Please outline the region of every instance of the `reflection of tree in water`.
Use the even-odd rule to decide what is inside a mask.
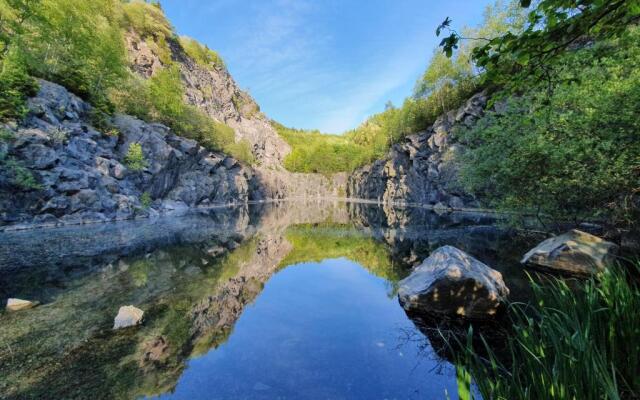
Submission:
[[[532,293],[526,275],[519,261],[525,249],[531,248],[539,238],[521,235],[509,229],[500,227],[497,215],[477,213],[450,213],[440,214],[428,209],[419,207],[380,207],[376,205],[357,203],[349,203],[348,208],[351,221],[359,229],[379,241],[386,244],[390,250],[392,259],[398,263],[410,267],[418,265],[436,249],[445,245],[450,245],[462,250],[502,273],[505,282],[511,290],[511,301],[520,301],[528,299]]]
[[[406,276],[408,272],[406,266],[393,261],[388,247],[356,229],[351,224],[320,223],[322,224],[302,224],[289,227],[285,233],[286,240],[292,244],[292,250],[280,263],[281,267],[307,262],[320,262],[327,259],[346,258],[362,266],[374,275],[385,279],[393,284]]]

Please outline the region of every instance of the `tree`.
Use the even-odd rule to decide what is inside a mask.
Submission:
[[[640,2],[636,0],[540,0],[533,3],[529,0],[520,0],[521,7],[533,9],[528,15],[526,28],[520,33],[509,32],[494,38],[473,38],[486,42],[481,46],[474,48],[472,57],[477,66],[485,70],[485,80],[503,84],[528,78],[534,80],[544,79],[549,80],[549,64],[566,50],[579,45],[582,40],[600,40],[616,37],[625,33],[627,27],[640,20]],[[440,45],[444,53],[450,58],[462,41],[467,39],[451,28],[452,19],[448,18],[435,30],[438,37],[443,31],[448,31],[449,35],[443,38]]]
[[[509,96],[499,111],[489,111],[473,127],[459,130],[456,134],[467,149],[462,159],[462,180],[467,190],[503,209],[537,212],[540,216],[550,216],[552,221],[569,218],[577,222],[597,217],[620,226],[638,225],[638,210],[637,196],[640,191],[640,123],[637,116],[640,111],[640,73],[637,66],[640,62],[640,29],[634,26],[620,39],[600,42],[590,47],[564,53],[549,67],[552,74],[558,77],[550,93],[545,81],[530,85],[517,96]]]

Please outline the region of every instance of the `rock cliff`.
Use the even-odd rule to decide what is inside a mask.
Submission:
[[[454,139],[452,132],[457,126],[464,125],[469,126],[482,116],[487,103],[487,96],[483,93],[478,93],[468,100],[465,105],[456,110],[451,111],[438,118],[431,128],[424,132],[407,136],[402,143],[394,145],[385,158],[357,170],[350,176],[347,186],[348,197],[372,200],[385,203],[421,204],[454,209],[479,207],[479,202],[461,188],[458,182],[458,168],[457,159],[464,150],[463,146]]]
[[[278,134],[253,98],[240,88],[224,66],[202,66],[189,57],[177,41],[169,41],[172,61],[179,66],[183,85],[185,89],[185,101],[201,110],[210,117],[229,126],[234,129],[236,141],[245,141],[249,143],[253,154],[256,160],[255,173],[260,179],[263,199],[326,197],[344,196],[346,180],[345,176],[341,175],[334,179],[315,174],[289,173],[283,166],[284,159],[291,151],[289,144]],[[132,70],[143,78],[148,78],[164,67],[161,57],[135,32],[129,32],[126,36],[128,53]]]
[[[60,86],[46,81],[40,81],[40,90],[37,96],[29,100],[29,117],[21,124],[4,128],[10,139],[2,142],[1,153],[10,160],[18,160],[35,179],[36,186],[28,190],[15,187],[15,180],[8,169],[0,170],[0,226],[13,225],[46,225],[88,223],[142,217],[190,208],[249,201],[258,190],[253,172],[231,157],[204,149],[195,142],[172,134],[167,127],[159,124],[149,124],[129,116],[119,115],[112,120],[118,132],[100,132],[90,122],[91,106]],[[144,159],[144,168],[135,170],[127,166],[126,157],[132,144],[140,144]]]

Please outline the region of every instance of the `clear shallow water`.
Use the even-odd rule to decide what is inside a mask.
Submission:
[[[502,271],[515,299],[526,297],[527,287],[517,259],[527,245],[500,231],[488,217],[467,215],[439,216],[422,209],[386,209],[370,205],[337,203],[285,204],[210,211],[205,215],[41,231],[0,233],[0,300],[15,297],[41,301],[41,307],[16,313],[0,312],[0,398],[61,398],[294,399],[423,399],[456,398],[455,370],[400,307],[395,294],[396,283],[435,248],[445,244],[455,245]],[[143,326],[117,332],[110,330],[119,306],[132,304],[146,311]]]
[[[455,380],[447,366],[435,373],[438,361],[427,359],[416,346],[405,341],[405,332],[414,328],[393,296],[389,296],[390,283],[371,274],[361,266],[343,258],[288,267],[271,278],[253,305],[245,309],[228,341],[216,350],[190,360],[173,393],[161,398],[201,399],[216,398],[236,399],[245,398],[336,399],[349,398],[372,399],[409,399],[444,398],[444,388],[455,394]]]

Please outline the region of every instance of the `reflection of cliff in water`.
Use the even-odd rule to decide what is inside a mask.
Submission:
[[[254,301],[272,275],[288,265],[341,257],[351,259],[392,284],[406,275],[411,266],[441,244],[454,244],[485,261],[492,256],[501,261],[500,235],[486,217],[457,216],[443,217],[423,209],[379,209],[370,205],[314,202],[310,203],[283,203],[214,210],[184,217],[28,232],[8,232],[0,235],[0,298],[19,297],[42,301],[43,305],[27,312],[0,315],[0,398],[75,397],[126,398],[170,392],[184,370],[186,360],[218,346],[228,338],[246,306]],[[133,304],[145,310],[145,323],[139,327],[120,332],[111,332],[113,318],[119,306]]]
[[[499,216],[494,214],[458,212],[448,213],[438,213],[426,208],[418,207],[394,207],[387,205],[381,206],[363,203],[350,203],[348,206],[350,219],[357,227],[388,246],[394,260],[408,268],[418,265],[436,249],[445,245],[454,246],[468,253],[493,268],[501,272],[507,285],[511,290],[511,300],[524,300],[530,296],[530,288],[523,269],[519,262],[525,248],[530,247],[536,240],[518,235],[508,229],[499,227]]]
[[[194,215],[177,218],[36,231],[4,233],[0,247],[2,301],[10,296],[40,300],[43,305],[28,312],[0,315],[3,328],[0,333],[0,392],[3,398],[72,397],[125,398],[168,392],[173,388],[184,369],[186,359],[214,348],[226,340],[245,307],[259,295],[265,282],[284,265],[283,261],[295,248],[287,239],[291,226],[331,222],[344,225],[348,222],[346,208],[312,205],[297,208],[288,203],[245,208],[213,210],[204,215]],[[119,306],[132,303],[145,310],[145,323],[140,327],[116,333],[111,331],[113,318]],[[33,251],[33,243],[38,243],[38,252]]]

